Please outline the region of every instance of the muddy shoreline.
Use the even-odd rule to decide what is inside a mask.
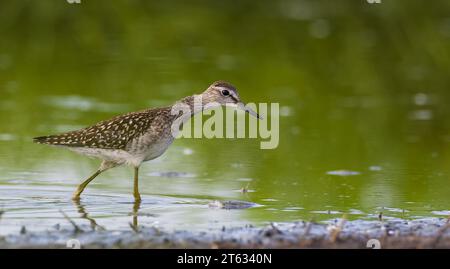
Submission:
[[[95,248],[233,248],[376,248],[450,248],[450,225],[447,218],[427,218],[426,219],[408,220],[396,219],[384,221],[354,220],[335,219],[327,222],[319,223],[307,222],[275,223],[262,227],[247,226],[243,227],[224,228],[220,230],[200,231],[166,231],[155,228],[141,227],[135,230],[123,231],[91,230],[87,227],[35,233],[25,233],[18,235],[11,235],[0,237],[0,248],[67,248],[67,240],[74,239],[79,241],[70,241],[77,247],[77,242],[81,243],[80,247],[88,249]]]

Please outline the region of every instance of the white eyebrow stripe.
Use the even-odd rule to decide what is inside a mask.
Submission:
[[[233,91],[229,88],[220,86],[215,86],[216,89],[225,90],[227,90],[231,92]]]

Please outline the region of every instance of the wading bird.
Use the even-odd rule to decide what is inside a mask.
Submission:
[[[157,158],[163,154],[172,143],[174,139],[172,127],[174,122],[183,117],[183,122],[198,112],[209,107],[220,105],[233,106],[244,110],[253,116],[260,118],[258,114],[243,104],[235,87],[227,82],[219,81],[209,86],[202,94],[185,97],[171,106],[149,109],[117,116],[86,128],[61,134],[33,138],[35,143],[46,144],[66,148],[86,156],[98,158],[102,160],[100,167],[92,176],[80,184],[71,199],[79,200],[82,192],[91,181],[103,172],[114,167],[125,164],[134,168],[134,197],[137,202],[141,200],[138,187],[138,178],[139,168],[142,163]],[[187,116],[172,112],[174,107],[180,105],[190,108],[190,112]],[[199,110],[195,101],[199,96],[201,101]]]

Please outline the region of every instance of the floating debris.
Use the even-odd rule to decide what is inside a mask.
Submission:
[[[258,206],[257,204],[251,202],[241,201],[232,200],[228,201],[220,201],[216,200],[212,202],[207,205],[211,208],[226,209],[245,209],[253,207]]]
[[[346,170],[337,170],[333,171],[328,171],[327,173],[328,175],[343,176],[353,176],[360,175],[361,173],[356,171]]]

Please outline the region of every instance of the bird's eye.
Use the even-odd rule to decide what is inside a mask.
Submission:
[[[230,94],[231,93],[227,90],[222,90],[221,92],[223,96],[229,96]]]

